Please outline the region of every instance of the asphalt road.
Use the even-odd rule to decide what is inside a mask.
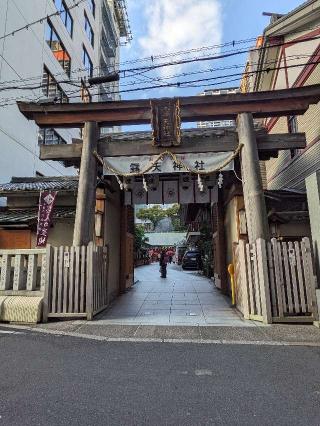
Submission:
[[[320,347],[289,347],[205,344],[108,342],[30,332],[10,334],[6,328],[5,333],[0,331],[0,426],[63,425],[208,425],[320,425]]]

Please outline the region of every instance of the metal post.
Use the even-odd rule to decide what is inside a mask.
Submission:
[[[86,245],[93,240],[96,193],[97,165],[97,161],[93,153],[97,148],[98,126],[96,122],[86,122],[84,128],[83,145],[82,150],[80,171],[75,222],[74,228],[73,245],[75,246]]]
[[[243,185],[243,190],[246,213],[248,233],[249,243],[254,242],[259,238],[269,240],[269,228],[261,176],[256,138],[255,136],[253,118],[251,113],[242,113],[238,115],[237,129],[240,144],[244,144],[241,154],[241,161]]]

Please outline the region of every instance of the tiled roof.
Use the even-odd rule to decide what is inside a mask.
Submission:
[[[77,191],[78,187],[78,176],[71,176],[69,177],[36,177],[32,178],[28,177],[13,177],[10,183],[0,184],[0,196],[8,193],[17,192],[24,192],[28,191],[33,192],[37,192],[42,190],[73,191]]]
[[[173,246],[182,242],[186,237],[186,232],[171,232],[161,233],[154,232],[150,233],[145,233],[145,235],[148,239],[147,244],[151,246]]]
[[[183,129],[181,130],[182,138],[185,139],[197,137],[201,137],[205,138],[214,135],[223,135],[227,132],[235,133],[235,129],[231,127],[225,128],[199,128]],[[131,132],[111,133],[106,135],[101,139],[113,141],[142,141],[146,140],[148,141],[152,140],[152,131],[139,131],[137,132]]]
[[[22,209],[12,210],[0,211],[0,225],[11,224],[28,224],[37,221],[38,215],[38,209],[37,208],[33,209]],[[75,207],[55,207],[53,213],[53,219],[70,218],[75,218]]]

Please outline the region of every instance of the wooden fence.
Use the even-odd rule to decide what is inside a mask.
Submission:
[[[16,249],[14,250],[0,250],[0,295],[4,296],[25,295],[40,295],[44,292],[46,281],[46,249]]]
[[[311,322],[318,319],[318,310],[316,300],[316,283],[310,242],[309,238],[304,238],[299,242],[281,242],[274,239],[269,242],[259,238],[253,245],[241,241],[234,246],[234,256],[237,306],[245,318],[258,320],[266,323],[277,322]]]
[[[107,289],[108,269],[108,251],[107,247],[97,247],[92,250],[92,274],[93,278],[91,282],[92,286],[91,290],[88,294],[92,294],[92,300],[89,305],[89,310],[87,311],[87,315],[88,319],[92,319],[92,317],[102,311],[109,303],[108,293]]]
[[[47,247],[47,266],[45,294],[44,299],[43,320],[54,317],[85,317],[89,319],[106,307],[108,303],[107,283],[108,263],[108,253],[106,247],[95,247],[91,242],[88,246],[74,247],[60,246],[62,247]]]

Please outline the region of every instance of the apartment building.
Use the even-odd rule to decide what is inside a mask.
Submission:
[[[201,121],[197,123],[197,127],[200,128],[215,128],[232,127],[236,126],[234,120],[215,120],[213,121]],[[199,96],[217,95],[238,93],[239,92],[239,88],[224,88],[222,89],[210,89],[206,90],[199,94]]]
[[[120,43],[129,37],[129,30],[125,0],[2,0],[0,19],[0,182],[9,182],[12,176],[51,176],[70,175],[76,172],[74,168],[66,168],[63,164],[40,161],[39,156],[39,145],[44,144],[61,144],[70,143],[73,137],[79,137],[79,129],[51,129],[41,130],[33,122],[29,122],[19,113],[15,100],[27,100],[39,102],[71,102],[108,101],[117,98],[118,82],[88,88],[88,77],[104,74],[114,71],[118,67]],[[27,27],[20,31],[14,31],[22,27]],[[40,20],[36,25],[30,23]]]
[[[258,51],[253,52],[254,56],[248,59],[247,71],[258,71],[256,74],[249,76],[249,84],[243,84],[242,88],[248,91],[257,91],[281,89],[303,86],[320,83],[320,66],[319,62],[320,48],[320,0],[311,0],[304,3],[299,7],[285,15],[274,15],[271,19],[271,23],[266,27],[262,38],[258,39]],[[304,191],[306,177],[320,168],[320,123],[319,118],[320,104],[310,107],[307,113],[302,116],[283,117],[267,119],[265,124],[269,133],[305,132],[307,139],[307,149],[299,151],[281,151],[278,157],[266,163],[268,189],[294,189]]]
[[[252,51],[248,59],[246,70],[249,74],[245,74],[241,86],[241,91],[259,91],[292,88],[296,88],[320,83],[320,0],[308,0],[286,15],[272,14],[270,23],[265,29],[262,36],[257,41],[257,49]],[[300,150],[280,151],[278,157],[266,162],[267,186],[269,190],[286,190],[290,192],[296,191],[307,194],[312,237],[318,277],[320,281],[320,229],[319,224],[320,204],[320,103],[311,106],[304,115],[267,119],[264,124],[269,133],[285,133],[306,132],[307,148]]]

